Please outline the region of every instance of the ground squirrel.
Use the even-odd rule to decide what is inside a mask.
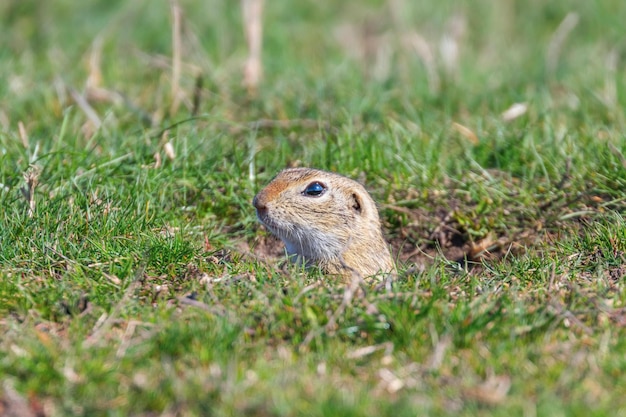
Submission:
[[[298,263],[309,265],[318,264],[325,273],[349,276],[355,272],[363,277],[370,276],[380,273],[391,273],[396,270],[387,245],[383,237],[378,213],[375,203],[363,186],[355,181],[337,174],[309,168],[293,168],[283,170],[262,190],[254,197],[253,204],[260,222],[285,243],[288,254],[293,256]]]

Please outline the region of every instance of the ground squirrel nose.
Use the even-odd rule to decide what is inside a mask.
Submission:
[[[259,197],[259,194],[257,194],[254,198],[252,203],[254,207],[258,210],[265,210],[266,208],[265,202]]]

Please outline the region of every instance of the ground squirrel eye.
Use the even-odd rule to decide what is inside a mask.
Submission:
[[[313,197],[317,197],[322,195],[326,189],[326,186],[321,183],[316,181],[308,185],[305,189],[302,194],[306,196]]]

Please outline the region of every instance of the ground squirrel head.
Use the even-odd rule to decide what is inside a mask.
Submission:
[[[254,197],[253,204],[256,209],[258,218],[268,229],[285,243],[288,253],[309,264],[317,264],[327,273],[348,276],[355,272],[363,276],[392,272],[395,268],[387,245],[383,238],[379,217],[375,203],[362,185],[346,177],[333,173],[307,168],[284,169],[262,190]]]

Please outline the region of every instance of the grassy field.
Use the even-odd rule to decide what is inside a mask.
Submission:
[[[243,68],[248,52],[239,2],[180,0],[180,21],[167,1],[4,0],[0,5],[0,253],[0,416],[109,416],[297,416],[626,416],[626,79],[623,1],[456,1],[266,2],[263,14],[263,77],[255,88],[243,86]],[[255,193],[285,166],[308,166],[335,171],[363,182],[379,204],[385,232],[401,272],[391,291],[368,286],[353,295],[338,279],[284,264],[283,246],[257,223],[251,201]]]

